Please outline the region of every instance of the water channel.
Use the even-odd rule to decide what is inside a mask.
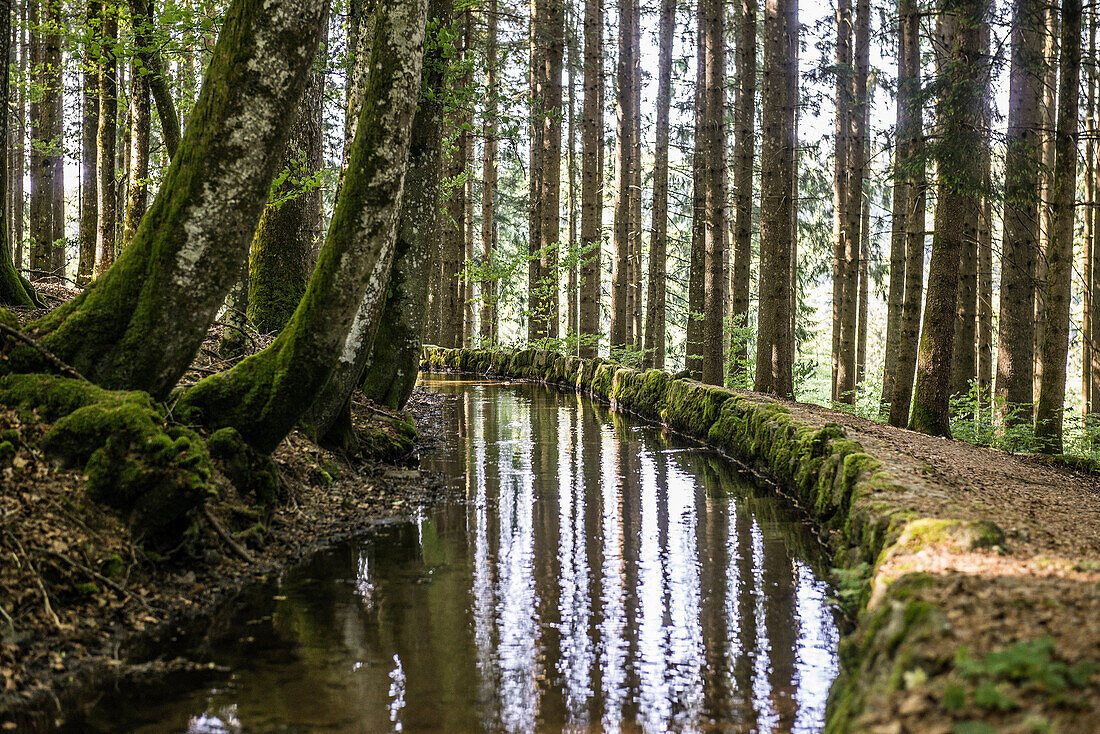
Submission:
[[[221,733],[226,732],[728,731],[811,732],[821,729],[827,692],[837,670],[838,631],[824,580],[827,562],[804,523],[722,456],[581,399],[529,384],[506,385],[431,376],[421,385],[454,397],[445,447],[422,457],[422,467],[444,474],[465,493],[466,503],[423,511],[413,521],[384,527],[367,538],[319,555],[268,584],[251,590],[220,613],[190,654],[228,667],[229,672],[194,685],[108,696],[81,726],[88,731]]]

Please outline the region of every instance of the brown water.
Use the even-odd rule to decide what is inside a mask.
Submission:
[[[190,655],[230,667],[228,675],[107,697],[80,726],[91,731],[185,732],[766,731],[816,731],[821,728],[827,690],[836,673],[838,633],[822,579],[824,559],[805,526],[740,474],[736,465],[711,452],[612,414],[586,400],[526,384],[505,386],[431,377],[424,386],[459,398],[448,429],[454,440],[421,463],[449,477],[465,492],[467,504],[425,512],[413,522],[385,527],[369,538],[319,555],[274,582],[252,590],[214,619]]]

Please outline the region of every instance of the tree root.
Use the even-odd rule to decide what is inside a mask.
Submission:
[[[241,558],[250,564],[254,563],[254,559],[248,551],[236,541],[220,523],[213,514],[208,505],[202,504],[201,511],[203,516],[218,536]]]

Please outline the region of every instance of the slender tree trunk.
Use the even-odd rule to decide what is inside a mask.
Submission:
[[[763,60],[761,169],[771,175],[762,176],[760,238],[760,301],[755,390],[783,397],[793,397],[793,350],[791,280],[790,272],[796,234],[793,230],[795,201],[793,195],[795,175],[794,162],[797,87],[791,67],[797,57],[798,33],[798,0],[768,0],[765,4]]]
[[[616,87],[617,122],[613,247],[612,264],[610,343],[612,349],[631,346],[632,342],[630,331],[631,318],[629,291],[632,281],[630,277],[631,246],[631,202],[630,187],[633,180],[632,163],[634,144],[633,138],[634,128],[633,121],[637,112],[633,107],[633,22],[634,0],[619,0],[619,30]]]
[[[464,146],[463,161],[465,174],[462,201],[464,256],[463,276],[461,280],[463,313],[462,345],[468,348],[473,345],[475,319],[473,283],[466,272],[465,263],[474,260],[474,224],[473,209],[475,180],[473,174],[476,157],[472,107],[467,107],[462,114],[461,121],[463,133],[459,141]],[[472,62],[474,55],[474,19],[471,5],[466,5],[464,12],[464,57]],[[463,89],[471,89],[473,80],[471,66],[467,65],[462,78]]]
[[[49,349],[95,383],[114,388],[143,389],[162,399],[172,389],[196,352],[217,309],[238,277],[289,131],[282,123],[287,108],[293,108],[301,95],[316,48],[326,1],[237,0],[230,6],[195,114],[204,123],[189,128],[162,186],[129,247],[95,287],[34,323],[33,328]]]
[[[148,205],[151,106],[149,84],[149,75],[143,72],[141,67],[134,63],[131,70],[131,101],[129,179],[122,242],[123,247],[128,246]],[[151,45],[152,41],[149,35],[155,20],[150,16],[132,19],[135,45],[140,48]]]
[[[1100,395],[1093,396],[1091,367],[1093,347],[1092,339],[1094,315],[1092,297],[1093,281],[1095,276],[1092,266],[1092,243],[1094,239],[1094,212],[1097,198],[1095,160],[1096,114],[1095,110],[1096,90],[1096,9],[1092,8],[1088,15],[1089,41],[1087,67],[1083,70],[1087,75],[1087,88],[1085,117],[1086,121],[1085,170],[1086,203],[1084,213],[1084,256],[1083,260],[1084,280],[1083,294],[1082,369],[1082,384],[1083,410],[1085,417],[1093,412],[1094,402]]]
[[[845,266],[845,249],[849,235],[847,228],[849,221],[847,215],[850,142],[850,123],[852,100],[852,41],[853,29],[851,0],[838,0],[837,7],[836,76],[835,100],[834,175],[833,187],[834,209],[834,233],[832,307],[832,369],[831,396],[834,401],[839,400],[838,381],[841,370],[841,348],[844,304],[855,291],[847,282],[848,272]]]
[[[885,350],[883,378],[880,405],[883,413],[888,413],[890,403],[893,398],[898,366],[898,353],[900,341],[902,306],[905,295],[906,265],[906,235],[909,199],[908,179],[910,174],[905,168],[909,164],[907,142],[902,135],[908,118],[900,85],[908,83],[907,78],[910,73],[906,67],[904,32],[904,17],[899,11],[898,42],[898,89],[891,212],[891,231]]]
[[[749,310],[752,246],[753,166],[755,150],[756,82],[756,40],[757,0],[741,0],[741,18],[737,51],[737,79],[735,108],[736,128],[734,143],[734,229],[730,292],[730,309],[734,331],[731,359],[731,373],[746,378],[749,371],[748,356],[748,344],[751,321]]]
[[[941,137],[936,156],[939,183],[924,321],[920,343],[911,428],[925,433],[950,437],[949,411],[956,311],[959,287],[959,262],[965,249],[977,240],[981,209],[981,156],[974,153],[981,148],[982,103],[989,85],[989,64],[981,46],[981,25],[987,21],[988,7],[985,0],[942,0],[938,28],[942,62],[938,71],[940,92],[937,102],[938,129]]]
[[[697,0],[696,66],[694,145],[692,159],[692,219],[685,354],[685,368],[693,379],[701,379],[704,347],[703,342],[703,319],[705,299],[705,276],[706,258],[705,251],[706,154],[704,142],[706,138],[706,73],[705,32],[706,0]]]
[[[726,230],[727,182],[726,151],[727,147],[725,117],[726,60],[725,47],[725,10],[721,0],[708,0],[705,19],[707,117],[705,147],[706,166],[705,233],[706,269],[704,302],[702,379],[704,383],[721,385],[724,381],[723,320],[727,280],[723,264]]]
[[[1044,4],[1038,0],[1016,0],[1012,26],[1009,103],[1005,167],[1005,196],[998,329],[996,396],[1005,427],[1031,423],[1034,383],[1035,281],[1040,239],[1039,231],[1041,134],[1044,74],[1043,27]]]
[[[51,136],[53,128],[52,117],[55,109],[50,100],[48,86],[44,86],[32,93],[30,108],[31,125],[30,187],[30,268],[39,276],[51,270],[52,262],[53,213],[51,201],[53,169],[48,153],[53,143]],[[31,79],[49,79],[46,70],[46,47],[44,2],[29,0],[30,6],[29,21],[31,36]]]
[[[1049,251],[1053,235],[1053,194],[1056,151],[1055,146],[1056,109],[1059,102],[1059,38],[1060,18],[1057,3],[1044,3],[1044,55],[1045,59],[1042,102],[1041,107],[1041,145],[1039,231],[1039,251],[1036,265],[1033,355],[1034,364],[1033,381],[1033,393],[1037,401],[1042,378],[1041,348],[1044,341],[1047,322],[1047,284],[1049,265]],[[1033,407],[1037,415],[1037,402]]]
[[[14,125],[14,136],[17,142],[13,150],[13,169],[15,174],[10,183],[14,207],[11,244],[14,252],[14,261],[17,268],[22,267],[24,260],[24,222],[25,210],[24,179],[27,157],[26,152],[27,128],[26,105],[26,95],[28,60],[29,53],[27,23],[27,8],[30,3],[24,0],[20,4],[20,20],[17,32],[19,51],[18,73],[20,82],[17,94]]]
[[[64,90],[62,70],[62,36],[64,25],[62,0],[48,0],[49,22],[50,27],[46,41],[46,67],[48,71],[45,76],[48,101],[53,106],[50,135],[52,142],[49,158],[52,174],[50,182],[50,199],[52,226],[51,270],[56,276],[64,277],[66,267],[66,254],[64,164]]]
[[[578,335],[579,319],[579,303],[578,299],[579,279],[579,270],[573,259],[577,246],[578,205],[576,157],[577,118],[576,114],[575,71],[578,62],[577,55],[577,41],[573,6],[571,2],[567,7],[568,11],[566,18],[567,47],[566,72],[568,96],[567,103],[568,140],[567,145],[567,203],[569,267],[567,275],[567,319],[565,333],[572,339]],[[575,354],[577,350],[576,346],[572,341],[569,350],[570,354]]]
[[[487,11],[486,70],[486,104],[483,128],[484,141],[482,186],[481,235],[481,256],[483,269],[493,268],[496,242],[494,236],[495,201],[497,178],[497,97],[499,93],[498,68],[498,7],[497,0],[489,0]],[[481,309],[480,314],[480,335],[483,345],[493,343],[496,339],[497,321],[496,278],[489,277],[480,282]],[[414,123],[414,141],[419,120],[419,116]]]
[[[1052,195],[1051,239],[1048,252],[1047,321],[1040,357],[1042,372],[1036,415],[1036,439],[1040,450],[1056,454],[1063,453],[1063,422],[1069,340],[1073,258],[1074,220],[1077,173],[1078,122],[1082,10],[1081,0],[1062,0],[1061,57],[1058,97],[1055,174]]]
[[[641,23],[640,0],[632,0],[631,14],[632,18],[631,33],[632,62],[630,70],[633,115],[631,119],[632,130],[629,168],[631,173],[629,210],[630,214],[629,248],[628,307],[627,342],[637,350],[642,350],[643,330],[642,313],[643,309],[642,270],[642,166],[641,91],[641,56],[640,49]]]
[[[561,83],[564,51],[564,0],[541,0],[545,11],[544,30],[545,53],[542,57],[543,64],[542,132],[543,156],[540,170],[543,175],[540,236],[541,263],[540,268],[546,283],[543,289],[545,296],[541,311],[546,320],[544,337],[557,338],[559,333],[560,304],[559,300],[558,247],[560,240],[560,194],[563,96]]]
[[[451,112],[447,124],[454,139],[445,168],[448,180],[452,182],[446,204],[446,216],[443,221],[441,242],[443,271],[441,293],[440,346],[448,348],[462,347],[465,309],[461,276],[465,258],[466,231],[464,177],[467,167],[467,134],[463,127],[464,113],[460,108]],[[464,47],[465,35],[461,34],[455,50],[455,58],[462,63],[468,50]],[[456,82],[460,88],[465,85],[460,77]]]
[[[866,372],[868,337],[869,295],[870,214],[870,193],[865,187],[861,210],[860,248],[858,261],[859,265],[858,276],[859,281],[856,347],[856,383],[857,387],[863,384]]]
[[[273,191],[252,239],[249,260],[249,282],[248,319],[262,333],[278,332],[288,323],[304,293],[313,265],[315,246],[322,234],[321,189],[313,183],[324,165],[324,95],[325,73],[320,63],[314,63],[305,92],[296,111],[282,159],[284,171],[288,174],[283,188]],[[320,47],[326,47],[327,33],[324,29]]]
[[[102,4],[97,0],[87,0],[85,17],[87,41],[84,50],[82,118],[81,197],[78,254],[77,281],[82,284],[88,283],[92,278],[95,263],[98,211],[97,137],[99,118],[99,91],[98,82],[99,48],[98,37],[93,33],[101,24]]]
[[[1100,338],[1100,319],[1096,316],[1100,308],[1100,205],[1095,198],[1100,196],[1100,159],[1095,164],[1093,187],[1094,197],[1091,212],[1086,215],[1092,218],[1092,239],[1086,247],[1090,261],[1091,278],[1089,299],[1090,305],[1090,326],[1086,334],[1088,344],[1092,347],[1089,356],[1090,395],[1092,400],[1091,407],[1092,413],[1100,412]],[[1100,67],[1094,54],[1090,53],[1094,75],[1100,80]],[[1100,15],[1094,7],[1092,16],[1093,30],[1100,22]],[[1093,115],[1094,125],[1092,130],[1095,135],[1100,128],[1100,123],[1096,122],[1096,111]],[[1100,149],[1094,143],[1094,152],[1100,157]]]
[[[846,199],[841,213],[844,220],[842,227],[841,277],[839,319],[839,333],[836,386],[836,399],[841,402],[854,403],[856,386],[858,382],[857,349],[859,281],[863,187],[866,164],[866,131],[867,79],[869,60],[869,0],[857,0],[853,32],[854,42],[849,98],[851,107],[846,105],[846,120],[849,128],[845,139],[848,145],[846,183],[842,188]]]
[[[115,193],[117,117],[117,65],[116,50],[118,23],[118,8],[109,0],[103,4],[102,17],[101,49],[99,71],[100,110],[97,137],[97,184],[98,218],[96,245],[95,276],[99,279],[115,263],[116,198]]]
[[[0,305],[30,308],[36,305],[33,289],[20,276],[13,261],[11,244],[8,237],[9,227],[6,219],[6,208],[0,208]],[[11,26],[11,0],[0,0],[0,45],[0,58],[7,59],[12,41]],[[6,200],[8,188],[8,164],[7,160],[8,150],[6,145],[0,145],[0,200]],[[9,100],[9,76],[11,65],[6,63],[0,71],[0,99]],[[6,141],[8,137],[9,115],[6,107],[0,111],[0,140]]]
[[[233,426],[258,450],[271,452],[313,404],[312,425],[319,435],[326,434],[322,413],[339,415],[358,382],[375,337],[389,279],[410,143],[410,134],[420,88],[428,0],[398,0],[386,3],[379,12],[370,59],[370,77],[350,153],[349,164],[325,242],[307,292],[289,324],[272,345],[229,370],[206,379],[187,391],[175,407],[182,417],[214,427]],[[352,376],[343,395],[336,394],[333,381],[346,372]]]
[[[543,97],[545,86],[543,75],[545,68],[545,33],[543,15],[543,5],[546,0],[532,0],[530,4],[531,9],[529,39],[529,68],[530,122],[529,160],[528,233],[528,254],[527,337],[530,342],[546,337],[547,319],[542,310],[543,305],[540,293],[545,275],[542,271],[541,235],[544,179],[542,168],[544,150],[543,137],[544,132],[543,119],[545,104]]]
[[[670,123],[672,48],[675,29],[676,0],[662,0],[659,24],[659,47],[656,140],[653,187],[652,220],[649,260],[649,274],[644,349],[645,347],[644,366],[663,370],[665,362],[666,314],[666,260],[667,256],[669,127]]]
[[[582,132],[581,208],[580,239],[586,254],[580,268],[580,304],[579,308],[580,356],[591,359],[597,355],[601,320],[600,315],[603,197],[603,64],[602,52],[603,18],[602,0],[585,0],[584,39],[584,94]]]
[[[151,95],[155,103],[164,141],[169,158],[174,157],[181,138],[181,126],[175,103],[169,85],[163,60],[160,55],[158,42],[145,45],[138,45],[135,51],[147,76]],[[129,0],[131,17],[146,18],[149,25],[147,35],[151,41],[155,31],[151,25],[155,16],[152,0]]]
[[[916,0],[899,0],[899,71],[898,94],[899,120],[899,148],[904,151],[905,158],[898,168],[905,181],[905,269],[904,292],[901,308],[897,357],[897,372],[890,401],[889,423],[898,427],[907,425],[916,366],[921,315],[924,257],[926,193],[921,94],[919,15]]]

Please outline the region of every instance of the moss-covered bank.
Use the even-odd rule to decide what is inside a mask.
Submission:
[[[830,694],[826,730],[830,732],[869,731],[885,719],[893,727],[906,711],[965,726],[968,717],[983,721],[1027,708],[1028,721],[1067,722],[1056,709],[1062,699],[1035,697],[1030,688],[1004,693],[1013,703],[995,711],[981,707],[982,696],[961,699],[953,681],[958,677],[955,644],[945,644],[947,624],[941,592],[951,582],[942,559],[970,556],[982,549],[999,549],[1005,535],[994,522],[956,517],[929,517],[915,500],[921,488],[893,477],[882,460],[871,454],[838,423],[795,418],[790,407],[763,396],[709,386],[656,370],[639,371],[600,359],[584,360],[539,350],[505,351],[446,349],[426,345],[422,354],[421,369],[465,372],[530,379],[592,395],[620,411],[631,413],[704,441],[771,472],[828,533],[840,580],[840,597],[858,617],[856,628],[841,644],[842,671]],[[1094,680],[1090,673],[1077,679],[1079,696]],[[1040,624],[1018,631],[1016,640],[1028,645],[1028,634]],[[997,579],[980,575],[969,578],[994,584]],[[1080,708],[1067,721],[1079,721]]]

